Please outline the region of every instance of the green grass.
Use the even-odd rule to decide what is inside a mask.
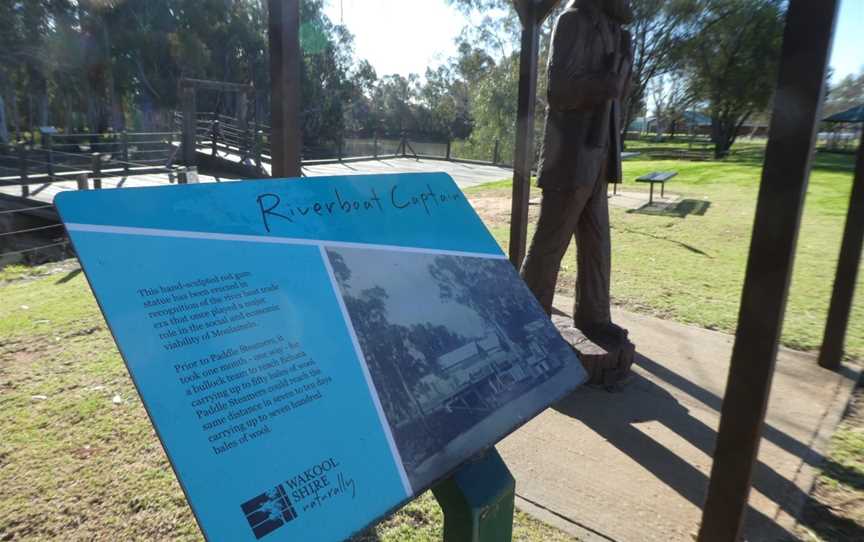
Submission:
[[[662,214],[611,208],[613,259],[612,293],[614,302],[622,307],[708,328],[733,333],[735,329],[761,171],[762,148],[741,146],[737,153],[725,161],[694,162],[638,158],[624,161],[625,191],[648,190],[632,181],[636,177],[652,171],[675,170],[679,175],[668,183],[667,191],[681,196],[683,201],[678,210],[703,210],[683,216],[672,213]],[[819,153],[816,160],[807,195],[782,339],[786,346],[804,350],[817,350],[821,342],[851,187],[853,164],[851,156]],[[847,354],[858,359],[864,356],[864,304],[859,294],[854,303],[847,341]],[[500,181],[467,190],[471,198],[494,197],[509,198],[510,181]],[[575,243],[565,256],[558,287],[564,293],[571,293],[575,276]],[[495,238],[506,250],[510,226],[504,221],[486,220]],[[540,194],[534,187],[532,195]]]
[[[51,264],[34,268],[8,267],[0,273],[0,469],[0,539],[161,539],[200,540],[200,534],[84,279],[73,265]],[[675,169],[680,173],[667,187],[689,201],[711,203],[703,214],[653,215],[613,208],[613,293],[615,302],[627,308],[730,332],[734,331],[760,172],[760,149],[737,153],[723,162],[696,162],[632,160],[625,163],[626,190],[637,190],[631,179],[648,171]],[[851,184],[851,157],[819,154],[808,194],[783,338],[786,345],[809,350],[819,347]],[[821,479],[831,493],[860,500],[864,447],[860,419],[843,424],[833,440],[830,460]],[[428,542],[441,540],[441,514],[428,492],[356,540],[366,542]],[[516,540],[524,542],[557,542],[573,539],[522,514],[516,514]],[[864,308],[858,296],[848,336],[848,352],[859,359],[864,353]],[[503,181],[468,190],[470,198],[509,198],[510,181]],[[564,292],[572,288],[576,257],[571,246],[560,283]],[[496,237],[506,247],[508,227],[505,219],[486,219]],[[853,521],[863,521],[858,507],[848,512]]]
[[[0,540],[198,540],[202,537],[82,274],[68,263],[64,266],[53,264],[5,275],[0,284],[0,457]],[[357,539],[367,542],[433,542],[441,539],[442,517],[434,499],[427,493]],[[516,540],[524,542],[565,542],[573,539],[520,513],[515,519]]]
[[[859,540],[864,524],[864,380],[861,380],[844,419],[833,435],[822,471],[816,482],[811,498],[805,507],[799,531],[802,540],[817,542],[825,542],[837,540]]]

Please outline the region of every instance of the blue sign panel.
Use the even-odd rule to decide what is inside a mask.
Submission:
[[[586,375],[575,353],[561,338],[453,181],[445,173],[260,181],[61,193],[55,200],[88,279],[144,403],[206,538],[213,540],[343,540],[430,486],[471,456],[488,447],[584,381]]]

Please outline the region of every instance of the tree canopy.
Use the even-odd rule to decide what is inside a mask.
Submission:
[[[126,128],[163,129],[172,127],[172,112],[178,108],[178,80],[186,76],[254,85],[257,119],[266,124],[269,117],[269,71],[266,0],[0,0],[0,102],[11,137],[47,124],[66,130],[106,131]],[[405,130],[431,140],[458,139],[462,156],[488,159],[498,147],[505,162],[515,142],[520,22],[511,0],[445,0],[467,16],[453,57],[418,74],[379,74],[368,60],[355,57],[351,32],[326,18],[323,0],[301,1],[302,95],[301,127],[305,145],[334,150],[348,134],[397,136]],[[766,116],[774,90],[785,8],[785,0],[632,0],[635,19],[629,26],[634,46],[634,71],[626,107],[627,121],[653,110],[660,126],[672,124],[686,112],[705,114],[711,119],[711,135],[718,157],[726,154],[747,120]],[[861,103],[864,74],[842,79],[830,93],[826,114]],[[200,110],[231,114],[238,105],[234,96],[203,91],[198,100]],[[567,4],[561,1],[541,27],[541,61],[547,57],[554,20]],[[536,141],[541,141],[546,80],[541,72],[536,105]]]

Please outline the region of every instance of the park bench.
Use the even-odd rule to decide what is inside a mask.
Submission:
[[[653,172],[648,174],[641,176],[636,179],[637,182],[645,182],[650,183],[649,201],[649,205],[653,204],[653,189],[655,184],[659,183],[661,186],[661,197],[664,197],[664,192],[665,182],[677,175],[677,172]]]

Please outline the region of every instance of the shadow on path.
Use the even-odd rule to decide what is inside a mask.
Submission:
[[[659,422],[710,458],[713,454],[717,431],[691,415],[688,409],[666,390],[638,374],[634,374],[632,381],[627,386],[625,396],[583,388],[552,407],[563,414],[579,420],[695,506],[703,507],[709,478],[690,463],[640,430],[638,424],[648,422]],[[754,472],[753,487],[794,517],[800,514],[799,505],[810,497],[794,484],[760,461]],[[688,380],[669,371],[651,359],[637,354],[636,363],[659,378],[691,395],[713,410],[718,411],[721,403],[719,398]],[[774,519],[749,506],[745,527],[749,540],[789,540],[791,535],[775,523]],[[809,447],[773,428],[766,426],[765,438],[807,462],[816,465],[823,459],[813,452]],[[856,533],[864,541],[864,527],[859,527]]]

